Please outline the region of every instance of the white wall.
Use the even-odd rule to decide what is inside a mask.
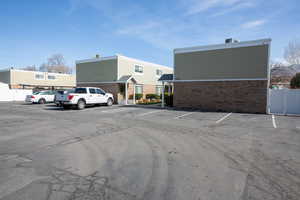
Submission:
[[[32,94],[32,90],[14,89],[9,89],[8,85],[3,83],[0,83],[0,101],[24,101],[26,97],[26,95],[30,95]]]

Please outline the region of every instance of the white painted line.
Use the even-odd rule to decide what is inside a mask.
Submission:
[[[276,122],[275,119],[275,115],[272,115],[272,119],[273,127],[276,128],[277,128]]]
[[[190,113],[185,113],[185,114],[174,117],[174,119],[179,119],[186,116],[193,114],[193,112],[188,112]]]
[[[164,110],[156,110],[154,111],[148,112],[137,115],[140,116],[144,116],[150,114],[161,112]]]
[[[233,113],[229,113],[217,121],[216,122],[216,123],[220,123],[221,122],[231,115]]]

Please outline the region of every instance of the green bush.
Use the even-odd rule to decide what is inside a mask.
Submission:
[[[135,100],[139,100],[142,99],[143,95],[144,94],[137,94],[139,93],[135,94]],[[131,95],[130,94],[129,99],[133,99],[133,95]]]
[[[160,96],[156,94],[146,94],[146,99],[152,99],[150,100],[156,99],[160,99]]]
[[[293,89],[299,89],[300,87],[300,73],[298,73],[291,79],[290,83],[290,87]]]

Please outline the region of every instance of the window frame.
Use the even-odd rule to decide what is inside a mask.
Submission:
[[[143,85],[142,84],[139,84],[135,85],[135,93],[138,94],[143,94],[144,90]],[[137,87],[140,87],[141,89],[141,93],[138,93],[137,91]]]
[[[160,69],[156,69],[156,75],[157,77],[161,77],[163,73],[164,72]],[[157,73],[159,70],[160,74]]]
[[[135,64],[134,66],[134,70],[135,74],[139,74],[140,75],[144,74],[144,67],[141,65]],[[135,70],[138,68],[138,69],[142,69],[137,71],[138,70]]]
[[[37,80],[45,80],[45,74],[41,72],[35,72],[34,75],[34,79]],[[37,78],[37,76],[42,76],[42,78]]]
[[[54,75],[50,75],[52,74],[48,75],[50,74],[47,75],[47,80],[56,80],[56,76]],[[49,75],[50,76],[54,77],[54,79],[49,79]]]

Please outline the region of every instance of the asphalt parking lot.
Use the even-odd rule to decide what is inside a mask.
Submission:
[[[21,103],[0,103],[0,200],[59,200],[63,199],[82,200],[100,200],[104,199],[123,200],[163,200],[247,200],[264,199],[268,200],[283,199],[299,200],[300,194],[300,117],[229,113],[220,113],[163,109],[149,107],[117,106],[107,107],[103,106],[88,108],[84,110],[64,110],[51,105],[28,105]]]

